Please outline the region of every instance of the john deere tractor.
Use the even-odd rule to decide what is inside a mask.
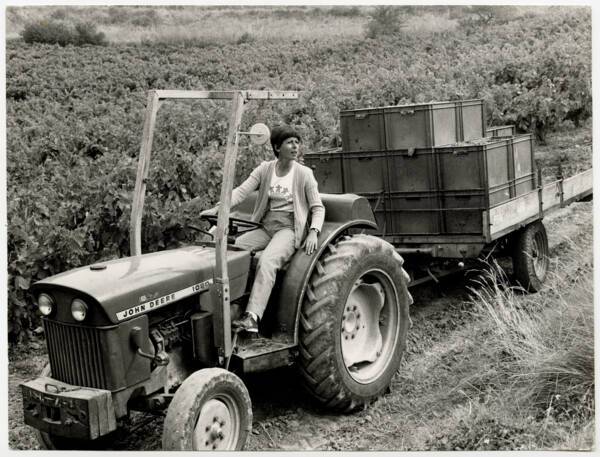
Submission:
[[[51,449],[102,449],[127,424],[134,410],[165,416],[162,443],[164,450],[242,450],[252,426],[252,409],[248,392],[239,375],[295,364],[308,391],[321,403],[337,411],[348,412],[384,394],[399,366],[405,345],[411,299],[407,289],[408,276],[402,267],[402,259],[388,242],[362,232],[377,228],[368,200],[353,194],[321,195],[327,214],[316,252],[312,256],[299,249],[278,277],[258,338],[232,334],[230,321],[244,310],[260,252],[245,251],[232,244],[237,234],[261,225],[250,219],[252,198],[231,218],[231,198],[239,139],[246,136],[259,145],[269,139],[268,127],[258,124],[245,132],[241,130],[244,105],[253,100],[297,100],[296,92],[250,91],[149,91],[148,102],[131,216],[130,256],[68,271],[35,283],[31,288],[43,318],[49,361],[41,376],[22,385],[25,423],[35,428],[41,447]],[[228,100],[232,103],[218,216],[205,216],[213,224],[212,241],[171,250],[141,254],[141,222],[154,127],[159,104],[166,100]]]

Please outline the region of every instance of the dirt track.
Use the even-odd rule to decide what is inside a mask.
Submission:
[[[415,300],[411,310],[414,325],[410,332],[407,352],[400,371],[393,380],[391,392],[364,410],[348,415],[333,415],[318,407],[302,389],[299,378],[292,367],[245,378],[252,398],[254,413],[253,431],[246,446],[247,450],[420,450],[436,449],[430,443],[435,439],[436,425],[451,421],[462,409],[470,407],[470,400],[452,389],[463,374],[466,359],[474,357],[474,349],[480,342],[470,340],[468,302],[464,279],[454,277],[434,286],[422,286],[412,290]],[[38,449],[32,430],[22,423],[19,382],[35,377],[46,361],[43,355],[31,356],[36,350],[35,345],[29,355],[14,358],[9,365],[9,446],[14,449]],[[580,244],[590,243],[592,228],[592,203],[577,203],[551,214],[545,221],[548,232],[552,255],[560,257],[566,237]],[[141,426],[114,444],[114,448],[132,450],[160,450],[162,419]],[[38,354],[44,347],[37,347]]]

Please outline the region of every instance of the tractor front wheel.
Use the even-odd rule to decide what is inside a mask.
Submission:
[[[164,450],[242,450],[252,426],[252,414],[251,403],[248,391],[244,384],[235,374],[220,368],[201,369],[186,378],[173,397],[164,422],[162,443]]]
[[[320,402],[330,408],[340,411],[350,411],[375,399],[386,391],[399,367],[404,349],[409,322],[409,309],[412,299],[407,289],[408,276],[402,267],[402,258],[397,254],[392,245],[381,239],[366,235],[355,235],[346,237],[329,248],[330,252],[319,260],[311,277],[302,306],[299,326],[300,371],[308,391]]]

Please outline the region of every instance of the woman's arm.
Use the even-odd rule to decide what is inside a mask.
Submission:
[[[260,186],[262,169],[261,168],[265,166],[266,162],[263,162],[251,172],[250,176],[241,184],[232,191],[231,208],[232,209],[241,203],[249,194]],[[215,207],[202,211],[200,214],[214,215],[218,213],[218,209],[221,203],[222,202],[218,202]]]
[[[312,255],[316,250],[318,243],[318,235],[321,231],[324,220],[325,212],[318,190],[318,186],[311,170],[309,170],[305,184],[305,193],[311,214],[311,223],[308,234],[303,243],[303,247],[307,255]]]
[[[306,182],[305,191],[307,200],[311,214],[311,223],[310,228],[314,228],[321,232],[325,217],[325,209],[321,200],[316,179],[315,179],[311,169],[309,172]]]
[[[246,197],[253,191],[259,188],[261,180],[262,167],[263,168],[267,162],[262,162],[259,166],[254,169],[246,180],[232,191],[231,207],[233,208],[245,200]]]

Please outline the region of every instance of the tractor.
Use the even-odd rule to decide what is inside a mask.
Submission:
[[[254,90],[214,91],[179,91],[155,90],[149,92],[132,207],[129,257],[96,263],[47,278],[30,286],[42,316],[49,362],[39,377],[21,385],[25,423],[34,427],[42,449],[100,449],[131,421],[132,412],[139,411],[164,416],[162,444],[164,450],[242,450],[252,427],[252,408],[249,393],[241,378],[246,374],[295,365],[308,392],[320,403],[336,411],[350,412],[386,393],[403,355],[409,323],[409,277],[403,268],[403,260],[392,245],[381,238],[364,233],[378,228],[368,199],[354,194],[321,194],[327,217],[313,255],[298,250],[278,276],[258,338],[231,332],[231,321],[244,310],[260,252],[249,252],[232,244],[238,234],[261,225],[251,219],[252,198],[234,212],[230,206],[239,140],[245,136],[258,145],[268,141],[269,131],[262,123],[242,132],[244,105],[254,100],[270,101],[298,99],[298,92]],[[191,100],[229,100],[231,108],[218,216],[203,216],[212,226],[211,239],[193,246],[142,254],[141,224],[157,110],[164,101]]]

